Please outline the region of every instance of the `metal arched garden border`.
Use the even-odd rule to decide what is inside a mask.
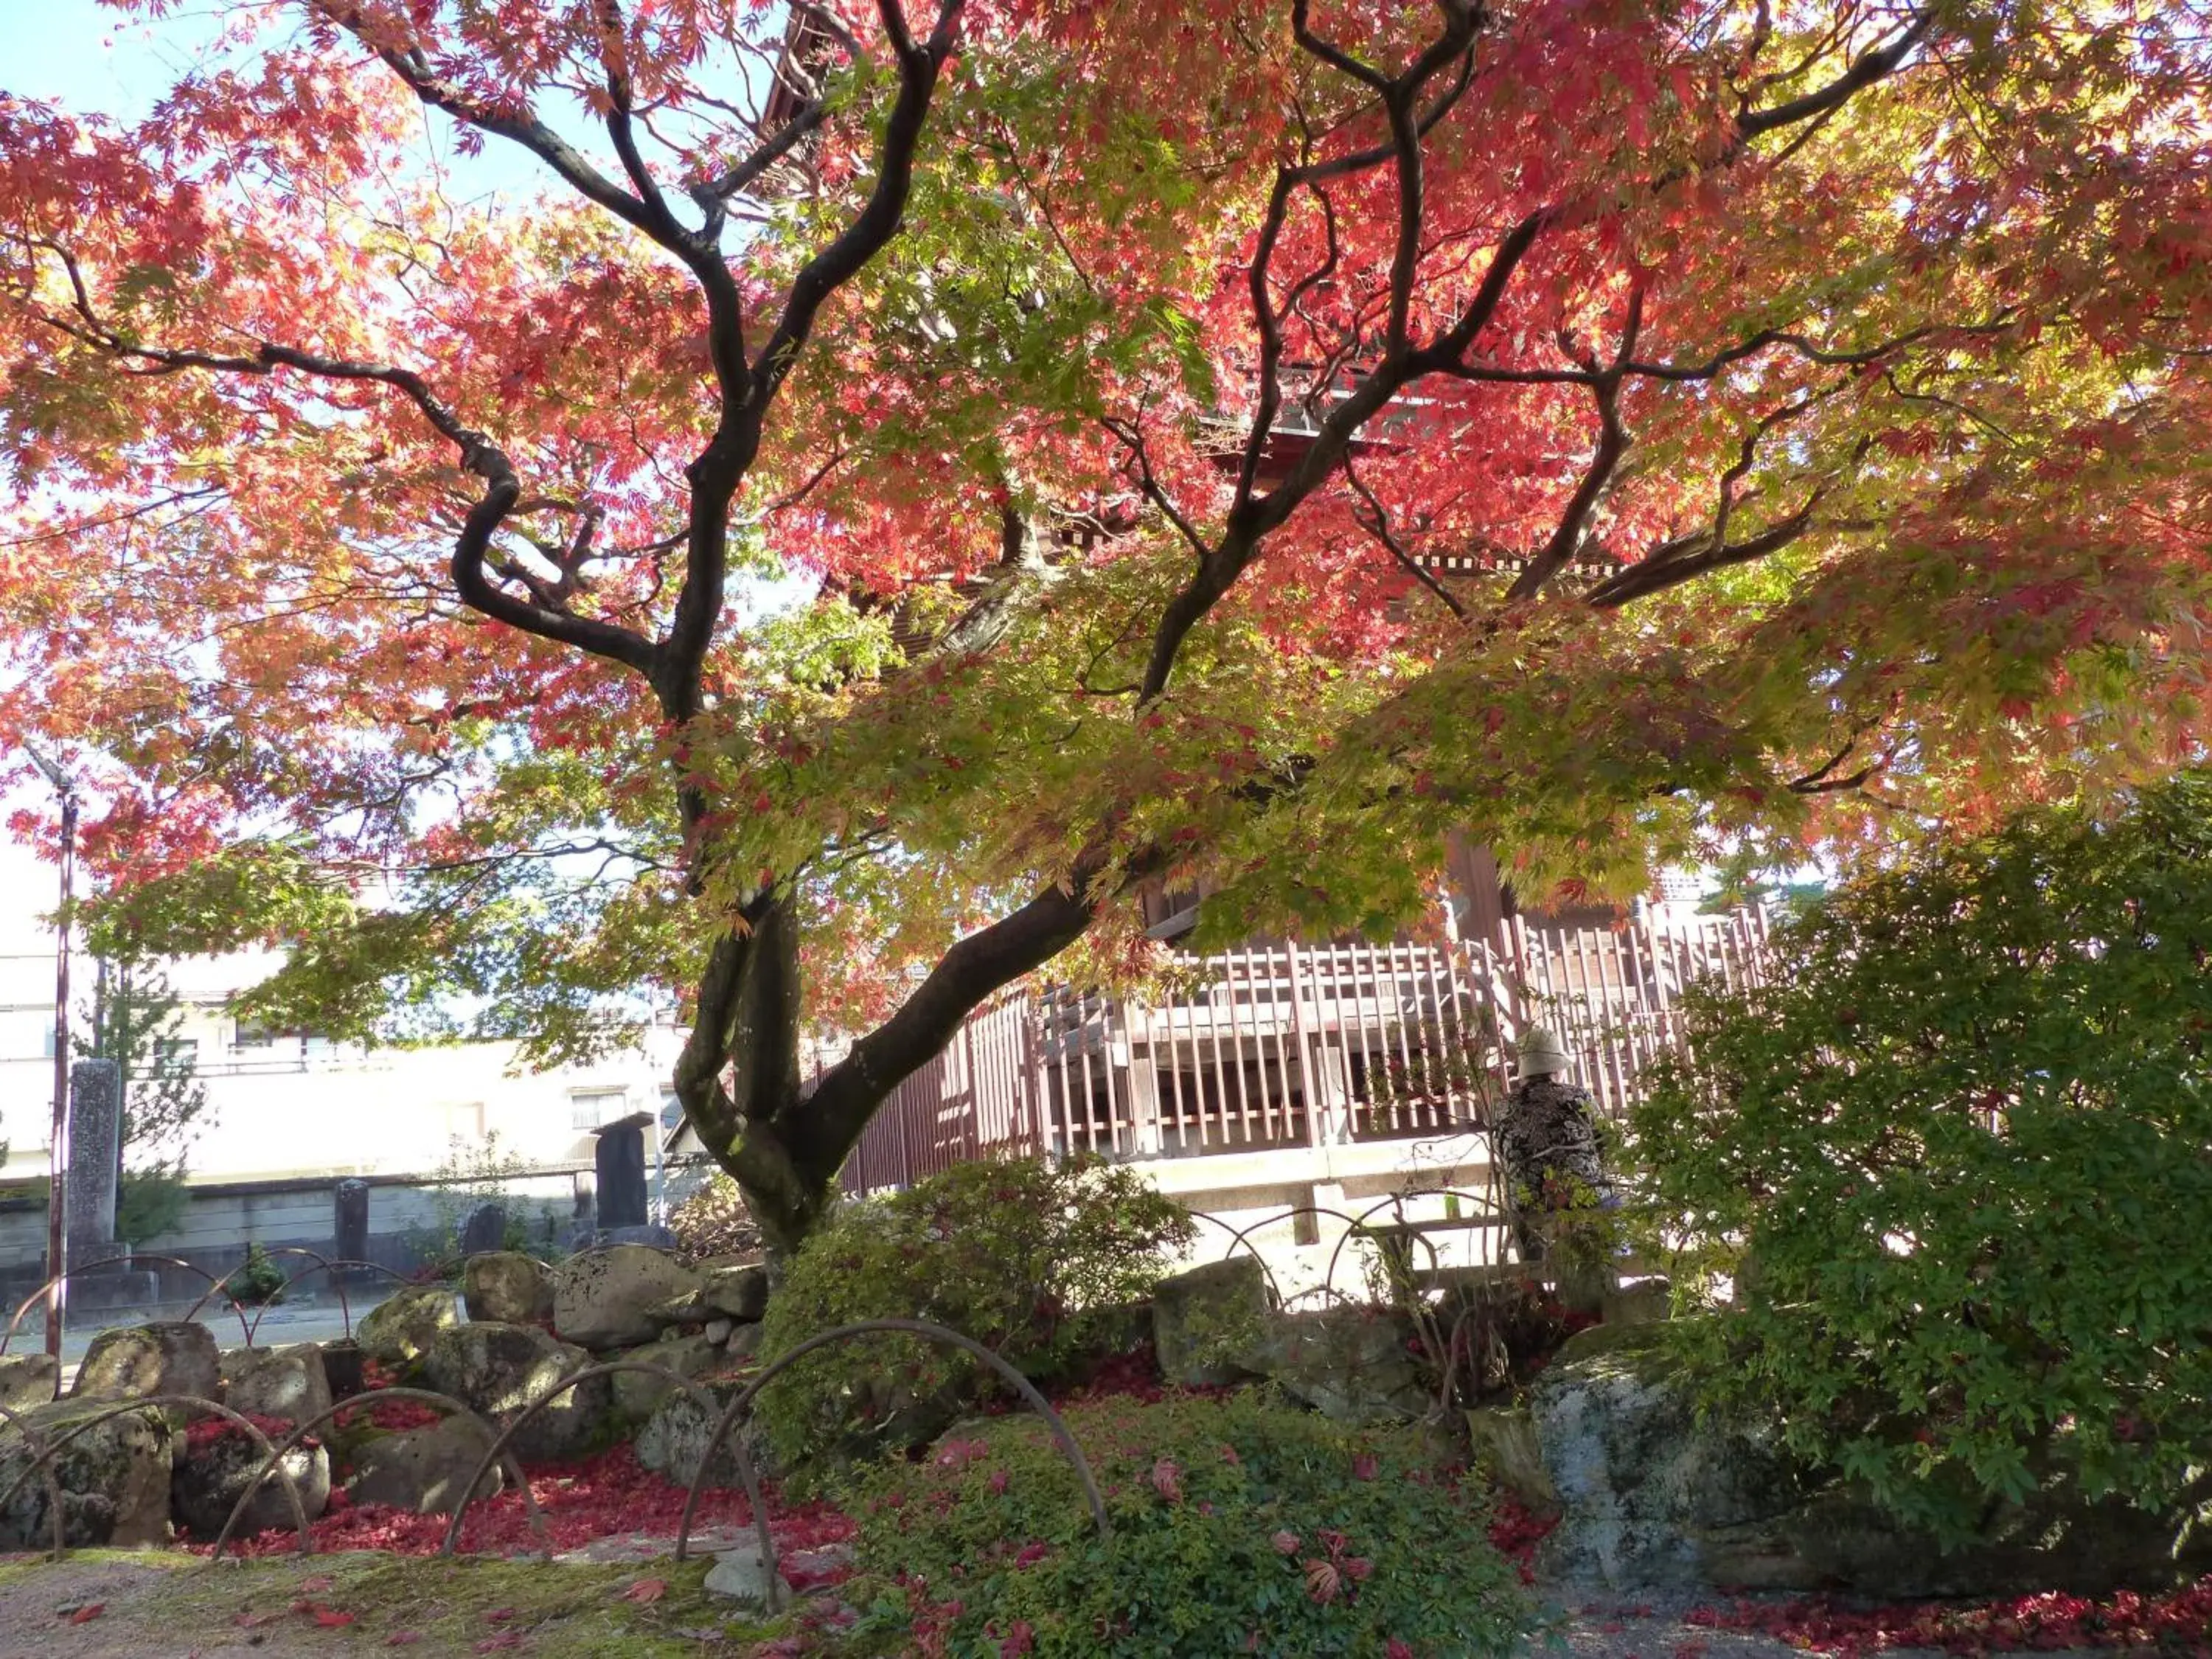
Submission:
[[[440,1552],[448,1557],[456,1553],[465,1514],[487,1473],[504,1453],[508,1468],[520,1470],[519,1462],[506,1449],[523,1427],[544,1409],[582,1383],[599,1376],[627,1373],[650,1375],[671,1382],[693,1395],[702,1407],[702,1415],[714,1415],[714,1399],[696,1379],[689,1378],[671,1368],[651,1361],[615,1360],[592,1364],[564,1375],[541,1396],[529,1403],[515,1418],[493,1436],[451,1517]],[[758,1507],[757,1488],[747,1463],[741,1460],[740,1469],[745,1479],[749,1502]],[[676,1559],[684,1559],[688,1534],[679,1533]],[[541,1526],[538,1530],[549,1559],[552,1550]],[[520,1482],[527,1494],[527,1480]]]
[[[54,1540],[51,1559],[59,1561],[65,1551],[64,1494],[52,1459],[53,1448],[48,1448],[22,1413],[0,1403],[0,1420],[21,1434],[33,1460],[33,1468],[44,1475],[52,1520]],[[11,1497],[31,1471],[27,1470],[8,1487],[8,1496]]]
[[[58,1284],[101,1267],[128,1265],[139,1261],[155,1261],[185,1269],[209,1281],[210,1286],[185,1317],[189,1321],[222,1285],[223,1281],[196,1264],[177,1257],[133,1252],[131,1255],[116,1256],[72,1267],[48,1279],[17,1307],[0,1340],[0,1358],[4,1358],[23,1318]],[[246,1346],[252,1347],[252,1328],[247,1323],[244,1311],[234,1301],[230,1305],[239,1319]]]
[[[1023,1402],[1045,1423],[1057,1446],[1074,1469],[1101,1538],[1111,1537],[1111,1526],[1103,1496],[1085,1456],[1062,1418],[1030,1380],[1004,1358],[977,1341],[948,1328],[922,1320],[889,1318],[858,1322],[819,1333],[789,1349],[750,1378],[718,1419],[703,1449],[689,1489],[678,1532],[678,1558],[685,1552],[701,1493],[715,1455],[734,1425],[749,1415],[761,1391],[781,1372],[811,1352],[856,1337],[883,1334],[908,1334],[955,1347],[978,1359],[1012,1388]],[[777,1557],[750,1456],[740,1440],[731,1443],[755,1522],[756,1534],[766,1573],[766,1595],[772,1611],[780,1601]]]
[[[260,1443],[268,1457],[234,1509],[232,1521],[274,1473],[291,1508],[302,1554],[312,1553],[312,1540],[297,1486],[289,1471],[282,1467],[281,1455],[265,1433],[244,1415],[226,1406],[196,1395],[159,1394],[111,1403],[60,1433],[40,1455],[33,1441],[33,1455],[45,1468],[51,1482],[54,1480],[53,1461],[66,1445],[101,1424],[133,1413],[154,1407],[217,1416],[239,1427]],[[0,1513],[6,1506],[33,1470],[25,1469],[0,1492]],[[61,1559],[60,1533],[58,1527],[55,1559]]]
[[[444,1552],[451,1554],[461,1516],[506,1441],[479,1413],[453,1397],[435,1390],[397,1385],[363,1391],[333,1404],[307,1420],[294,1426],[283,1443],[273,1449],[253,1485],[234,1506],[212,1550],[210,1561],[220,1559],[252,1492],[286,1455],[322,1425],[350,1410],[382,1399],[409,1399],[424,1401],[470,1420],[491,1446],[491,1454],[471,1472],[469,1485],[456,1509]],[[550,1547],[544,1519],[520,1463],[510,1455],[505,1459],[504,1473],[521,1492],[531,1528],[550,1555]],[[312,1553],[310,1540],[303,1528],[301,1553]]]
[[[1462,1220],[1467,1229],[1498,1224],[1509,1219],[1504,1209],[1494,1203],[1487,1193],[1479,1194],[1464,1188],[1442,1187],[1407,1190],[1386,1195],[1359,1213],[1333,1248],[1322,1283],[1332,1290],[1344,1247],[1374,1216],[1416,1199],[1435,1197],[1468,1200],[1478,1206],[1478,1212],[1462,1218],[1447,1217],[1447,1220]],[[1431,1254],[1431,1267],[1436,1267],[1434,1246],[1422,1240]]]

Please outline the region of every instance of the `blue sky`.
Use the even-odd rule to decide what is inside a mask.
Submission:
[[[177,76],[204,54],[215,30],[210,10],[196,7],[153,25],[122,15],[92,0],[0,0],[0,84],[18,95],[58,100],[74,111],[97,110],[126,118],[142,115]]]
[[[0,87],[19,95],[56,102],[74,113],[102,113],[126,122],[144,117],[182,75],[222,61],[216,46],[222,19],[238,9],[202,0],[154,21],[118,12],[96,0],[0,0]],[[442,155],[463,197],[475,198],[495,191],[512,198],[531,195],[548,180],[544,167],[511,145],[494,142],[475,158],[458,159],[447,138],[452,127],[444,116],[429,117]],[[280,16],[271,26],[278,39],[294,22]]]

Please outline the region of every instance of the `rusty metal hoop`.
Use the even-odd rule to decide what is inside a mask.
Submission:
[[[101,1424],[133,1412],[155,1407],[204,1413],[212,1413],[242,1428],[271,1454],[234,1510],[234,1517],[273,1472],[277,1476],[294,1515],[302,1554],[313,1553],[307,1522],[295,1480],[278,1462],[274,1447],[266,1434],[245,1416],[226,1406],[198,1395],[161,1394],[112,1403],[62,1433],[47,1449],[49,1460],[73,1440]],[[0,1492],[0,1511],[3,1510],[31,1472],[27,1469]]]
[[[211,1288],[193,1304],[181,1322],[189,1322],[223,1283],[207,1270],[181,1258],[135,1252],[126,1256],[115,1256],[73,1267],[51,1277],[17,1307],[4,1332],[0,1334],[0,1358],[3,1358],[25,1316],[58,1284],[80,1274],[101,1267],[126,1264],[139,1260],[158,1261],[191,1272],[208,1280]],[[234,1301],[230,1305],[238,1316],[247,1347],[252,1346],[243,1310]]]
[[[45,1446],[42,1437],[36,1433],[24,1415],[0,1403],[0,1419],[21,1434],[33,1459],[33,1465],[45,1477],[52,1518],[54,1539],[51,1559],[59,1561],[65,1553],[65,1543],[63,1492],[52,1459],[54,1449]],[[21,1477],[7,1489],[10,1498],[21,1484]],[[0,1508],[4,1508],[4,1501],[0,1499]]]
[[[1504,1214],[1492,1205],[1487,1194],[1477,1194],[1466,1188],[1444,1187],[1413,1190],[1386,1195],[1361,1212],[1333,1248],[1324,1278],[1324,1285],[1333,1286],[1345,1244],[1376,1214],[1414,1199],[1437,1197],[1469,1200],[1480,1207],[1478,1213],[1465,1218],[1465,1230],[1492,1224],[1504,1219]],[[1437,1267],[1434,1246],[1423,1240],[1431,1253],[1432,1268]]]
[[[722,1413],[701,1454],[687,1496],[678,1539],[688,1538],[701,1492],[715,1454],[736,1422],[749,1415],[757,1395],[777,1375],[809,1353],[860,1335],[899,1333],[952,1346],[979,1359],[1013,1388],[1024,1404],[1043,1419],[1056,1444],[1074,1468],[1101,1538],[1111,1537],[1111,1527],[1104,1501],[1085,1456],[1061,1417],[1030,1380],[1007,1360],[980,1342],[941,1325],[917,1319],[888,1318],[856,1322],[814,1334],[780,1355],[755,1376]],[[765,1593],[771,1611],[780,1600],[775,1548],[748,1456],[740,1440],[732,1443],[754,1516],[767,1580]]]
[[[567,1374],[494,1435],[452,1516],[440,1553],[449,1556],[456,1553],[465,1516],[482,1480],[523,1426],[544,1408],[583,1382],[626,1372],[657,1376],[693,1393],[710,1414],[714,1400],[696,1382],[665,1365],[641,1360],[617,1360],[592,1364]],[[684,1559],[688,1531],[679,1531],[675,1559]],[[552,1547],[540,1528],[540,1537],[550,1559]],[[520,1472],[519,1461],[509,1452],[507,1466]]]
[[[401,1386],[370,1389],[336,1402],[307,1420],[295,1425],[283,1443],[273,1449],[259,1476],[264,1480],[270,1468],[315,1430],[341,1413],[376,1399],[398,1398],[421,1400],[469,1419],[497,1449],[498,1437],[489,1423],[471,1407],[440,1391]],[[550,1548],[543,1516],[520,1462],[510,1455],[506,1461],[506,1470],[521,1491],[532,1531]],[[231,1513],[211,1552],[210,1561],[219,1560],[243,1512],[246,1498],[242,1497]],[[489,1466],[489,1459],[471,1473],[471,1484],[455,1516],[455,1524]],[[309,1553],[304,1532],[302,1553]]]

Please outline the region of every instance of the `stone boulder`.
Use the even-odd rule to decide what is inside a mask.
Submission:
[[[1542,1544],[1539,1565],[1559,1581],[1619,1591],[1660,1589],[1835,1590],[1892,1596],[1990,1596],[2057,1589],[2087,1594],[2175,1583],[2212,1571],[2212,1475],[2172,1514],[2155,1515],[2110,1500],[2087,1502],[2062,1481],[2051,1481],[2027,1502],[1992,1506],[1972,1539],[1949,1548],[1881,1511],[1861,1488],[1797,1465],[1782,1453],[1771,1422],[1718,1420],[1697,1411],[1693,1382],[1672,1364],[1663,1324],[1588,1330],[1566,1343],[1532,1389],[1529,1416],[1545,1468],[1558,1492],[1561,1522]]]
[[[2158,1589],[2193,1582],[2212,1571],[2212,1476],[2199,1480],[2191,1498],[2168,1514],[2154,1514],[2112,1499],[2087,1501],[2062,1482],[2054,1482],[2022,1502],[1996,1505],[1984,1516],[1972,1540],[1948,1550],[1932,1537],[1902,1526],[1853,1485],[1839,1484],[1763,1525],[1700,1539],[1706,1574],[1718,1583],[1764,1571],[1777,1583],[1913,1597],[1994,1597],[2057,1591],[2101,1596],[2123,1589]]]
[[[610,1227],[590,1225],[572,1231],[566,1243],[571,1252],[590,1251],[613,1245],[635,1244],[672,1252],[680,1249],[680,1241],[672,1228],[659,1223],[643,1223]]]
[[[702,1268],[702,1304],[710,1313],[724,1316],[737,1324],[757,1322],[764,1316],[769,1290],[768,1270],[762,1265],[708,1264]]]
[[[168,1538],[173,1457],[179,1434],[159,1408],[125,1411],[94,1425],[61,1447],[54,1462],[61,1488],[64,1541],[70,1546],[128,1547],[163,1543]],[[23,1478],[0,1510],[0,1550],[46,1550],[53,1540],[50,1493],[21,1434],[0,1431],[0,1491]],[[70,1398],[26,1413],[25,1422],[48,1444],[111,1407],[113,1402]]]
[[[1670,1281],[1662,1277],[1653,1277],[1614,1288],[1604,1299],[1601,1312],[1602,1323],[1615,1327],[1663,1321],[1670,1316],[1672,1295]]]
[[[665,1327],[705,1320],[700,1275],[661,1250],[639,1244],[619,1244],[577,1256],[562,1264],[555,1275],[554,1329],[562,1339],[596,1351],[622,1348],[654,1340]]]
[[[1271,1316],[1262,1342],[1248,1363],[1270,1377],[1286,1393],[1335,1421],[1356,1426],[1413,1420],[1435,1403],[1407,1346],[1409,1333],[1397,1318],[1386,1311],[1352,1305]]]
[[[467,1319],[475,1322],[538,1325],[550,1319],[554,1310],[554,1280],[551,1270],[536,1259],[520,1252],[499,1251],[471,1256],[463,1266],[462,1297]]]
[[[612,1358],[664,1366],[689,1379],[705,1376],[729,1363],[721,1349],[704,1334],[666,1336],[657,1342],[624,1352]],[[644,1372],[621,1372],[611,1377],[614,1411],[627,1421],[642,1424],[677,1387],[665,1379]]]
[[[688,1485],[696,1474],[716,1418],[707,1415],[691,1390],[670,1390],[635,1437],[635,1449],[640,1465],[677,1484]],[[742,1485],[736,1462],[729,1449],[729,1440],[743,1435],[757,1474],[765,1480],[777,1472],[772,1454],[756,1419],[753,1423],[737,1425],[719,1449],[707,1480],[709,1486],[734,1488]],[[702,1380],[698,1386],[713,1403],[717,1416],[742,1392],[743,1383],[727,1379]]]
[[[526,1407],[552,1394],[562,1377],[591,1364],[593,1356],[534,1327],[472,1322],[440,1334],[425,1358],[428,1385],[456,1399],[501,1426],[517,1419]],[[561,1391],[550,1405],[535,1413],[511,1444],[524,1461],[558,1460],[575,1456],[605,1436],[611,1405],[611,1379],[602,1376]]]
[[[1546,1468],[1559,1495],[1562,1519],[1541,1547],[1543,1570],[1558,1579],[1615,1590],[1704,1587],[1712,1583],[1703,1566],[1704,1538],[1778,1517],[1803,1500],[1807,1490],[1799,1473],[1760,1427],[1699,1419],[1689,1382],[1674,1373],[1663,1324],[1588,1329],[1563,1345],[1531,1392],[1530,1415]],[[1746,1588],[1785,1587],[1756,1577],[1735,1581]]]
[[[270,1348],[227,1351],[221,1357],[224,1405],[246,1416],[274,1419],[295,1425],[315,1419],[332,1406],[332,1394],[321,1348],[312,1342]]]
[[[489,1435],[466,1418],[454,1416],[432,1426],[375,1436],[363,1442],[352,1453],[345,1489],[355,1504],[385,1505],[417,1514],[449,1513],[458,1506],[467,1482],[492,1443]],[[504,1486],[502,1472],[497,1466],[488,1471],[476,1491],[478,1500],[495,1496]]]
[[[210,1541],[219,1534],[238,1502],[264,1466],[267,1455],[258,1441],[223,1419],[211,1419],[195,1424],[184,1437],[175,1459],[171,1485],[172,1510],[175,1521],[201,1540]],[[327,1450],[313,1438],[283,1455],[283,1465],[296,1486],[306,1520],[312,1524],[327,1508],[331,1487],[331,1467]],[[234,1535],[241,1537],[294,1525],[293,1513],[281,1480],[272,1472],[246,1504]]]
[[[0,1358],[0,1405],[13,1412],[21,1413],[51,1402],[57,1397],[59,1365],[56,1358],[40,1352],[18,1354]]]
[[[219,1351],[211,1331],[196,1322],[169,1322],[115,1328],[100,1333],[89,1346],[70,1390],[71,1398],[90,1401],[117,1401],[163,1395],[187,1395],[211,1400],[218,1399],[221,1385]]]
[[[1162,1373],[1170,1382],[1185,1386],[1222,1386],[1259,1373],[1273,1309],[1262,1264],[1254,1256],[1238,1255],[1191,1269],[1163,1280],[1155,1287],[1152,1304],[1153,1340]]]
[[[1473,1461],[1504,1492],[1533,1513],[1553,1517],[1559,1512],[1559,1495],[1543,1461],[1543,1452],[1530,1412],[1524,1407],[1492,1407],[1468,1410],[1465,1414]]]
[[[360,1349],[370,1358],[389,1366],[406,1366],[423,1358],[440,1334],[461,1323],[458,1301],[453,1291],[441,1285],[404,1287],[380,1304],[356,1324],[355,1336]]]

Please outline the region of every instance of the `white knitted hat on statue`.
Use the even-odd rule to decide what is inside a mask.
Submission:
[[[1571,1065],[1571,1055],[1557,1034],[1548,1028],[1540,1025],[1530,1028],[1524,1035],[1519,1051],[1519,1070],[1522,1076],[1540,1076],[1555,1075],[1567,1071]]]

